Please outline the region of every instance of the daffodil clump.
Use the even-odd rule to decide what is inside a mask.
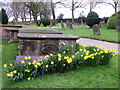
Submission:
[[[84,45],[82,46],[78,44],[76,46],[70,45],[72,46],[67,46],[66,43],[62,43],[64,47],[61,49],[60,49],[59,53],[56,53],[55,55],[51,53],[47,55],[42,59],[36,60],[31,60],[33,59],[29,56],[24,58],[25,59],[21,61],[20,64],[15,64],[15,65],[11,63],[9,65],[5,64],[2,66],[4,67],[6,72],[6,76],[12,80],[13,81],[18,81],[22,79],[30,80],[34,77],[41,75],[43,75],[49,73],[64,72],[68,70],[72,70],[78,68],[80,66],[90,66],[105,65],[109,63],[110,58],[114,57],[112,56],[120,55],[120,53],[115,53],[114,54],[115,50],[111,50],[107,51],[105,47],[104,49],[102,46],[93,47],[95,46],[90,46],[88,47]]]

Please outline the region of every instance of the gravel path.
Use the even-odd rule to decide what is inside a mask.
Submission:
[[[82,45],[85,45],[90,46],[88,45],[99,46],[103,46],[103,48],[106,48],[108,50],[116,50],[117,54],[119,52],[120,54],[120,49],[117,48],[120,48],[120,44],[107,42],[106,41],[102,41],[96,40],[85,38],[81,38],[76,41]]]

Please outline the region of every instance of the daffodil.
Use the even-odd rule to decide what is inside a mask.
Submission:
[[[28,62],[28,65],[31,65],[31,62]]]
[[[17,73],[17,70],[14,70],[13,72],[14,74]]]
[[[13,73],[7,73],[8,78],[9,77],[13,77]]]
[[[50,56],[53,56],[53,54],[50,54]]]
[[[72,58],[75,58],[74,54],[73,56],[72,54]]]
[[[24,62],[26,61],[21,61],[22,64],[26,63]]]
[[[63,42],[62,44],[65,46],[67,44]]]
[[[58,54],[58,57],[62,57],[61,54]]]
[[[31,58],[29,55],[28,57],[29,61]]]
[[[104,56],[105,55],[102,55],[102,59]]]
[[[94,59],[94,57],[90,57],[93,59]]]
[[[80,55],[80,57],[83,57],[83,55]]]
[[[65,66],[65,64],[62,65]]]
[[[51,60],[51,64],[54,64],[53,60],[52,62]]]
[[[67,60],[68,63],[72,63],[72,58],[70,58],[68,59]]]
[[[4,64],[3,67],[6,68],[7,68],[7,64]]]
[[[12,66],[14,65],[10,63],[11,68]]]
[[[58,61],[61,61],[61,58],[58,58]]]
[[[82,51],[82,49],[78,50],[81,51]]]
[[[37,61],[35,59],[32,63],[32,64],[36,64]]]
[[[68,59],[70,57],[66,56],[65,55],[64,59]]]
[[[38,68],[38,66],[36,65],[33,67]]]
[[[73,47],[73,45],[70,46]]]
[[[63,54],[67,53],[65,52],[67,51],[63,51]]]
[[[39,60],[37,61],[40,62],[43,60],[41,59]]]
[[[44,62],[41,62],[41,66],[43,63]]]
[[[35,63],[39,66],[42,64],[40,63]]]
[[[24,60],[28,60],[28,57],[25,56]]]
[[[48,58],[50,56],[48,55],[47,55],[43,58]]]
[[[26,72],[30,72],[30,70],[23,70]]]
[[[29,80],[31,80],[30,76],[28,79]]]
[[[48,68],[49,65],[44,66],[47,68]]]

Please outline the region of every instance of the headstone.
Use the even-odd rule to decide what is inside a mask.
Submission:
[[[56,21],[55,20],[51,20],[51,26],[55,26],[56,25]]]
[[[100,25],[96,24],[94,25],[93,25],[92,29],[93,27],[93,30],[94,35],[100,35]]]
[[[64,26],[63,20],[62,22],[61,20],[61,25],[62,29],[65,29]]]
[[[67,19],[66,26],[68,29],[69,27],[69,21]]]
[[[69,29],[72,29],[73,31],[73,27],[71,22],[69,22]]]
[[[119,32],[120,32],[120,20],[116,22],[116,31]]]

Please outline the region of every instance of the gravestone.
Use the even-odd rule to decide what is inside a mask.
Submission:
[[[65,42],[68,46],[69,46],[73,45],[74,47],[73,48],[74,50],[72,51],[75,51],[76,45],[76,41],[79,37],[71,35],[66,34],[62,34],[62,33],[55,30],[30,30],[24,29],[26,30],[21,29],[23,30],[19,30],[19,32],[17,36],[18,36],[19,40],[19,56],[16,57],[16,61],[19,62],[19,61],[24,59],[25,56],[30,56],[37,59],[41,59],[38,57],[43,56],[44,56],[51,53],[56,54],[60,51],[58,50],[64,45],[62,44],[58,44],[61,43]]]
[[[64,26],[63,20],[62,22],[61,20],[61,25],[62,29],[65,29]]]
[[[119,32],[120,32],[120,20],[116,22],[116,31]]]
[[[71,22],[69,22],[69,29],[72,29],[73,31],[73,27]]]
[[[2,30],[0,30],[2,34],[1,33],[2,37],[1,35],[2,39],[10,39],[9,43],[14,42],[18,42],[17,35],[20,28],[25,28],[25,26],[17,25],[0,25],[0,29]]]
[[[68,29],[69,27],[69,21],[67,19],[66,26]]]
[[[96,24],[92,26],[94,36],[95,35],[100,35],[100,25]]]

